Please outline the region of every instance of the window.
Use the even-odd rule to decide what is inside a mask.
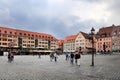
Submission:
[[[7,45],[7,43],[2,43],[2,45]]]
[[[4,33],[7,33],[7,31],[4,31]]]
[[[101,41],[102,41],[102,39],[98,39]]]
[[[29,43],[27,46],[28,47],[30,47]]]
[[[117,34],[120,34],[120,30],[119,33]]]
[[[9,33],[12,34],[12,32]]]
[[[15,38],[17,38],[17,36],[12,36]]]
[[[20,36],[22,36],[22,33],[19,33]]]
[[[26,44],[23,44],[23,46],[26,46]]]
[[[30,34],[27,35],[30,36]]]
[[[26,36],[26,33],[24,33],[24,36]]]
[[[13,42],[16,42],[16,40],[13,40]]]
[[[12,37],[12,35],[8,35],[8,37]]]
[[[3,34],[3,37],[7,37],[7,34]]]
[[[14,34],[16,35],[18,33],[15,32]]]
[[[34,41],[31,41],[31,43],[34,43]]]
[[[8,41],[12,41],[12,39],[8,39]]]
[[[3,41],[7,41],[7,39],[3,38]]]
[[[34,35],[31,36],[34,37]]]
[[[34,40],[34,38],[31,38],[31,40]]]
[[[39,37],[40,38],[41,38],[40,34]]]
[[[38,35],[35,36],[38,37]]]

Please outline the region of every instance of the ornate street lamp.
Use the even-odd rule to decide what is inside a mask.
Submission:
[[[92,26],[91,33],[89,34],[89,38],[92,42],[92,62],[91,66],[94,66],[94,38],[95,30]]]
[[[95,34],[95,30],[92,26],[91,33],[93,36]]]
[[[94,38],[95,30],[92,26],[91,32],[92,38],[92,62],[91,66],[94,66]]]

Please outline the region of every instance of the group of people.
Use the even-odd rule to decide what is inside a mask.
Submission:
[[[8,54],[8,62],[12,62],[14,59],[14,54],[10,51]]]
[[[75,61],[76,65],[80,66],[80,63],[81,53],[76,51],[75,53],[69,53],[67,52],[65,53],[66,57],[66,61],[70,61],[71,64],[74,64]],[[56,63],[57,62],[58,56],[59,55],[55,52],[51,52],[53,53],[50,53],[50,60],[52,63],[53,59]],[[8,62],[12,62],[14,59],[14,54],[10,51],[8,54]],[[41,53],[39,53],[39,58],[41,58]]]
[[[52,63],[53,59],[56,63],[57,61],[58,56],[56,52],[52,52],[51,54],[50,52],[50,60]]]
[[[67,52],[65,53],[66,57],[66,61],[69,61],[70,59],[70,63],[73,64],[74,64],[75,61],[76,65],[80,66],[80,64],[81,52],[76,51],[75,53],[69,53]]]

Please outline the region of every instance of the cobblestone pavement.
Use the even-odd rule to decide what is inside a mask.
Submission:
[[[73,65],[71,65],[69,61],[65,61],[65,57],[64,55],[60,55],[58,58],[58,62],[50,62],[49,56],[41,56],[41,59],[38,58],[38,56],[15,56],[15,58],[14,62],[10,63],[7,62],[7,57],[5,56],[0,56],[0,80],[120,80],[120,55],[96,55],[95,58],[95,66],[93,67],[89,66],[91,65],[91,55],[82,55],[81,61],[81,65],[80,67],[75,64]]]

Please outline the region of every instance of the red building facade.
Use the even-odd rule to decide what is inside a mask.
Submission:
[[[45,49],[56,50],[54,49],[58,48],[58,40],[53,36],[49,34],[34,32],[22,30],[15,29],[3,27],[0,27],[0,47],[4,47],[2,48],[7,47],[5,48],[10,47],[11,42],[12,43],[12,47],[15,48],[20,48],[18,47],[27,48],[40,48]]]

